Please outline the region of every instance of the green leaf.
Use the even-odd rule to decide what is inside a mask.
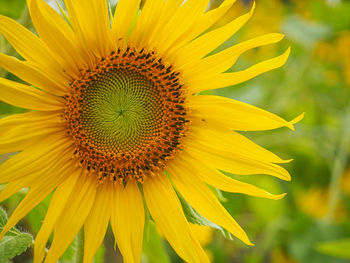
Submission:
[[[68,263],[73,262],[73,261],[75,257],[77,247],[76,245],[77,237],[71,242],[70,246],[69,246],[61,257],[60,260],[61,263]]]
[[[10,259],[25,252],[32,242],[32,237],[30,234],[26,233],[20,233],[19,235],[13,236],[4,236],[0,244],[0,261]]]
[[[349,259],[350,259],[350,238],[344,238],[346,239],[342,239],[331,241],[323,242],[316,244],[316,245],[315,249],[319,252],[328,255],[340,258]]]
[[[7,215],[4,209],[0,207],[0,228],[3,228],[5,225],[8,219]]]
[[[232,240],[233,238],[231,234],[225,229],[212,222],[205,218],[201,215],[187,202],[179,195],[179,198],[185,215],[188,222],[195,224],[209,226],[213,228],[217,229],[221,231],[225,238]]]
[[[157,263],[169,263],[171,262],[168,255],[165,251],[164,245],[163,241],[157,232],[155,225],[152,221],[149,221],[149,232],[145,234],[144,238],[143,247],[143,253],[147,256],[148,262]]]
[[[0,233],[5,225],[6,225],[8,218],[6,211],[2,208],[0,206]],[[15,228],[11,228],[6,234],[6,236],[16,236],[21,234],[21,232]]]
[[[97,251],[95,255],[93,263],[104,263],[105,261],[105,248],[103,244],[102,244]]]
[[[11,259],[16,256],[21,254],[26,251],[28,247],[32,244],[33,239],[31,235],[27,233],[22,233],[18,230],[15,228],[11,228],[6,234],[3,238],[0,243],[0,262],[2,262],[6,260]],[[8,219],[7,215],[4,209],[0,207],[0,232],[6,224]]]

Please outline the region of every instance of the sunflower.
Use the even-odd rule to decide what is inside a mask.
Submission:
[[[67,14],[61,15],[42,0],[27,0],[30,15],[38,36],[7,17],[0,16],[0,31],[21,56],[23,61],[0,53],[0,66],[24,80],[28,85],[0,78],[0,100],[30,111],[4,118],[0,122],[0,153],[16,153],[0,167],[0,183],[8,183],[0,194],[1,202],[25,187],[30,190],[13,213],[2,232],[1,237],[49,194],[53,193],[45,219],[35,239],[34,262],[56,262],[80,230],[84,228],[84,262],[91,262],[104,237],[109,222],[125,262],[140,262],[146,209],[160,230],[179,256],[188,262],[209,262],[186,219],[180,200],[179,195],[202,216],[227,230],[248,245],[252,245],[245,232],[223,207],[208,185],[226,191],[279,200],[284,194],[274,195],[256,187],[236,180],[223,174],[219,170],[235,174],[266,174],[290,181],[290,174],[276,163],[287,162],[244,137],[238,132],[274,129],[285,126],[291,128],[301,117],[289,122],[271,113],[235,100],[217,96],[198,95],[199,92],[237,84],[284,64],[289,54],[289,49],[283,54],[240,71],[225,73],[243,52],[256,47],[280,41],[284,37],[277,33],[265,35],[238,44],[212,55],[208,55],[241,28],[250,18],[254,9],[218,28],[210,30],[211,26],[223,16],[235,1],[226,0],[217,8],[206,12],[209,0],[148,0],[140,11],[140,0],[120,0],[111,19],[106,0],[65,0]],[[55,233],[49,251],[45,256],[45,247],[51,233]]]

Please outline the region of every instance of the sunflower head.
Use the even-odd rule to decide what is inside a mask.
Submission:
[[[34,262],[56,262],[80,230],[84,228],[84,263],[91,263],[110,223],[117,243],[125,262],[140,262],[145,218],[145,205],[160,231],[179,255],[187,262],[209,262],[208,258],[187,220],[188,211],[192,211],[210,225],[225,229],[248,245],[252,244],[244,231],[225,209],[208,186],[231,192],[272,199],[281,199],[285,194],[274,195],[252,185],[235,180],[233,175],[268,174],[284,180],[290,180],[289,172],[277,164],[287,162],[241,135],[240,131],[268,130],[283,127],[294,129],[293,124],[301,119],[302,115],[289,122],[271,113],[239,101],[218,96],[204,95],[200,92],[241,83],[262,73],[283,66],[289,54],[289,49],[282,55],[259,63],[241,71],[233,72],[228,71],[242,53],[250,49],[280,41],[284,36],[276,32],[239,43],[213,54],[214,50],[226,41],[248,21],[256,5],[246,14],[217,27],[212,27],[231,7],[235,0],[225,0],[218,8],[207,11],[209,0],[147,0],[141,9],[139,0],[119,0],[112,19],[105,0],[65,0],[60,15],[43,0],[26,0],[37,35],[7,17],[0,16],[0,31],[24,60],[0,53],[0,66],[22,79],[27,85],[0,77],[0,100],[29,110],[25,113],[0,119],[0,153],[16,153],[0,167],[0,183],[8,184],[0,194],[0,202],[24,188],[29,188],[29,192],[15,210],[1,233],[1,237],[43,199],[53,192],[45,219],[35,239]],[[47,255],[44,249],[53,231],[54,236]],[[227,176],[220,171],[231,173],[233,177]]]

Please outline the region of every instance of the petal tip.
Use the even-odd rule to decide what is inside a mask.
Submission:
[[[291,177],[289,173],[282,179],[286,181],[291,181]]]
[[[289,159],[285,160],[281,160],[284,161],[280,163],[289,163],[293,161],[295,159]]]
[[[251,8],[251,9],[248,14],[249,16],[253,16],[252,15],[256,7],[256,3],[254,0]]]
[[[283,198],[288,194],[284,193],[282,194],[281,194],[274,196],[277,198],[274,200],[279,200]]]
[[[303,112],[303,113],[299,115],[295,118],[289,122],[288,123],[286,126],[292,130],[294,131],[295,130],[294,125],[295,124],[299,122],[304,118],[305,114],[305,112]]]
[[[288,47],[286,51],[280,56],[281,58],[281,66],[285,64],[289,56],[291,51],[291,47]]]
[[[295,124],[302,120],[304,118],[305,114],[305,112],[304,112],[298,116],[291,121],[290,122],[291,124]]]

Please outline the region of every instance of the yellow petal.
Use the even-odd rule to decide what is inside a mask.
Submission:
[[[178,255],[183,258],[187,262],[209,262],[208,258],[200,246],[198,241],[194,239],[194,238],[184,214],[179,200],[168,178],[164,174],[147,179],[143,185],[144,194],[146,202],[152,217],[160,230],[164,235]]]
[[[70,162],[73,151],[73,148],[69,148],[67,149],[63,149],[63,151],[57,152],[51,152],[39,160],[34,160],[39,164],[30,163],[30,165],[23,167],[19,167],[18,170],[14,169],[14,173],[4,173],[7,177],[11,179],[5,187],[0,193],[0,202],[8,198],[16,193],[23,188],[32,187],[36,186],[50,179],[51,174],[54,174],[58,172],[65,169],[61,167],[69,167],[69,165],[74,165]],[[18,168],[17,164],[10,168]],[[12,161],[12,157],[10,160]]]
[[[275,164],[263,161],[253,160],[247,158],[236,156],[228,156],[224,153],[220,152],[213,148],[193,143],[189,139],[186,144],[187,147],[184,150],[189,154],[195,158],[199,158],[205,162],[208,162],[208,166],[229,172],[233,174],[249,175],[254,174],[263,174],[270,175],[274,176],[283,180],[290,180],[290,174],[283,168]]]
[[[112,27],[112,32],[115,39],[117,39],[121,38],[125,40],[126,40],[131,24],[134,18],[134,14],[138,11],[140,3],[140,0],[119,0],[117,5],[116,8],[113,20]]]
[[[150,33],[147,43],[151,45],[156,46],[158,46],[154,44],[154,38],[159,38],[159,35],[168,22],[168,21],[172,19],[172,18],[176,12],[180,7],[184,1],[182,0],[170,0],[166,2],[164,6],[163,12],[161,12],[157,23]]]
[[[145,2],[140,14],[137,19],[136,23],[130,35],[129,39],[130,43],[138,48],[145,48],[145,45],[148,39],[150,34],[151,34],[158,23],[159,18],[162,13],[165,2],[164,0],[149,0]]]
[[[73,165],[70,163],[66,163],[66,165],[57,170],[49,176],[45,176],[41,178],[40,183],[32,187],[28,193],[18,206],[17,206],[15,210],[4,227],[0,235],[0,240],[7,231],[17,224],[20,219],[21,219],[36,206],[49,194],[60,184],[69,176],[71,175]]]
[[[0,137],[6,136],[12,133],[17,133],[21,130],[25,130],[29,129],[30,130],[36,127],[42,128],[46,125],[57,125],[62,122],[62,118],[60,113],[44,112],[37,111],[35,112],[29,112],[21,114],[16,114],[5,117],[0,119]]]
[[[195,61],[187,64],[183,67],[183,71],[186,75],[186,79],[192,79],[190,80],[201,79],[206,79],[212,76],[215,76],[230,69],[235,63],[239,56],[246,51],[254,48],[278,42],[283,39],[284,36],[282,34],[274,33],[258,37],[245,41],[233,46],[213,55],[207,57],[199,61],[200,62]]]
[[[90,212],[84,225],[84,263],[89,263],[93,261],[96,252],[100,246],[105,236],[106,231],[109,223],[113,201],[113,188],[108,182],[98,186],[95,200]]]
[[[112,48],[112,41],[107,2],[102,0],[91,0],[87,5],[85,1],[77,0],[65,0],[66,5],[73,28],[75,32],[80,43],[80,47],[87,47],[87,49],[92,51],[95,56],[99,57],[104,57],[110,53]]]
[[[191,88],[191,93],[196,93],[201,91],[215,89],[229,86],[241,83],[253,78],[263,73],[280,67],[284,65],[287,60],[290,53],[290,48],[288,48],[283,54],[279,56],[259,63],[244,70],[236,72],[226,73],[219,74],[209,78],[203,78],[194,80],[190,82]]]
[[[223,152],[230,156],[243,156],[250,159],[263,161],[277,163],[286,163],[290,161],[283,160],[273,153],[256,144],[244,136],[236,132],[223,127],[218,128],[213,126],[206,125],[206,123],[201,123],[201,125],[193,125],[191,130],[191,134],[187,139],[205,146],[206,145],[212,148],[214,148],[218,151]]]
[[[41,142],[36,144],[29,147],[25,150],[11,157],[0,165],[0,183],[4,183],[18,179],[34,172],[43,170],[46,167],[48,167],[56,162],[59,156],[63,159],[70,159],[73,155],[74,151],[71,140],[67,139],[63,139],[59,137],[55,136],[47,136],[49,137],[43,138]]]
[[[79,67],[82,62],[77,45],[77,40],[75,35],[70,26],[66,22],[63,17],[54,10],[46,3],[42,0],[32,0],[29,6],[33,23],[40,37],[53,52],[66,70],[73,78],[76,78],[79,73]]]
[[[54,226],[57,221],[62,213],[64,208],[66,205],[71,195],[75,193],[73,191],[77,181],[80,175],[78,171],[74,171],[72,175],[67,178],[63,183],[58,186],[53,195],[51,199],[50,204],[43,223],[40,230],[35,238],[34,253],[34,263],[40,263],[43,261],[45,254],[45,250],[46,244],[50,236]]]
[[[3,149],[3,145],[9,142],[16,142],[21,141],[30,145],[35,144],[31,140],[36,138],[35,134],[49,134],[53,132],[65,132],[59,130],[62,129],[61,121],[61,117],[59,113],[43,112],[28,112],[30,113],[18,114],[13,115],[0,119],[0,145],[1,152]],[[18,149],[22,150],[28,146],[22,146],[19,142]],[[15,152],[19,150],[9,151],[10,152]],[[25,133],[22,131],[26,131]]]
[[[181,36],[187,29],[191,27],[196,20],[204,13],[208,5],[209,1],[207,0],[186,0],[181,6],[177,8],[176,12],[172,15],[164,26],[162,26],[161,30],[157,35],[155,40],[156,46],[158,51],[162,54],[175,42],[177,38]],[[151,41],[151,43],[155,41]]]
[[[44,184],[48,180],[51,178],[49,177],[64,169],[61,167],[68,167],[67,161],[71,165],[70,158],[65,157],[67,156],[61,157],[58,154],[54,155],[55,159],[53,163],[45,163],[46,165],[39,170],[39,169],[31,173],[19,173],[15,174],[20,178],[10,181],[0,193],[0,202],[8,198],[16,193],[23,188],[39,186],[42,182]],[[64,155],[67,152],[63,152]],[[21,175],[20,177],[17,175]]]
[[[54,54],[49,50],[43,41],[30,31],[15,21],[5,16],[0,16],[0,32],[10,43],[23,58],[32,62],[36,62],[40,67],[41,69],[49,71],[51,76],[55,76],[57,75],[63,78],[67,77],[66,76],[63,69],[54,58]]]
[[[128,196],[129,205],[133,208],[128,210],[131,216],[130,225],[133,226],[131,230],[131,242],[133,249],[133,253],[135,262],[141,262],[141,257],[143,237],[145,217],[144,206],[143,199],[139,190],[136,182],[132,181],[129,181],[126,187],[126,193]]]
[[[88,177],[87,175],[83,175],[79,180],[74,190],[74,195],[71,195],[63,211],[56,222],[54,228],[54,236],[53,241],[46,257],[45,263],[56,263],[57,261],[68,247],[83,225],[90,211],[95,199],[96,191],[96,177]]]
[[[47,111],[61,110],[64,106],[64,100],[61,98],[44,92],[29,86],[22,84],[9,80],[0,77],[0,87],[1,91],[0,96],[0,100],[13,105],[19,107],[36,110]]]
[[[119,248],[123,256],[124,262],[128,263],[133,262],[141,262],[141,255],[143,235],[145,215],[144,214],[144,206],[141,194],[135,181],[129,181],[126,187],[119,183],[115,184],[114,195],[114,202],[111,223],[112,229]]]
[[[295,124],[299,122],[304,118],[305,114],[306,113],[303,113],[301,114],[289,122],[292,124]]]
[[[198,120],[205,122],[212,126],[217,127],[223,126],[229,129],[244,131],[268,130],[283,127],[287,127],[294,130],[293,126],[294,122],[288,122],[276,115],[264,110],[248,104],[235,100],[223,97],[215,96],[199,95],[201,96],[192,96],[189,98],[192,111],[189,116],[194,121],[198,123]]]
[[[229,177],[220,172],[216,169],[208,166],[203,162],[199,159],[196,159],[185,153],[182,153],[182,155],[178,157],[181,163],[186,166],[191,168],[194,174],[200,178],[203,181],[210,185],[223,191],[234,193],[240,193],[252,196],[260,197],[269,199],[278,200],[284,197],[286,195],[284,194],[275,195],[268,192],[253,185],[236,180]]]
[[[157,51],[159,49],[158,44],[155,43],[156,40],[159,40],[159,35],[162,31],[168,22],[174,15],[178,9],[179,9],[183,2],[183,0],[168,0],[170,1],[166,1],[164,5],[163,10],[159,15],[158,21],[157,22],[152,30],[150,30],[150,34],[148,36],[146,41],[148,46],[153,47],[157,47]]]
[[[209,32],[203,35],[196,39],[177,51],[178,60],[185,64],[192,61],[201,59],[212,51],[224,42],[240,29],[250,18],[255,8],[255,3],[250,12],[246,14],[241,16],[229,23],[222,27]]]
[[[65,132],[66,131],[62,128],[55,125],[41,125],[38,127],[30,127],[33,129],[28,129],[24,134],[23,131],[25,130],[19,131],[16,133],[9,134],[0,138],[0,154],[16,152],[23,150],[35,144],[40,143],[43,137],[52,136]]]
[[[54,79],[46,73],[41,71],[37,66],[31,62],[25,61],[21,61],[14,57],[8,56],[0,53],[0,65],[6,70],[17,76],[23,80],[43,90],[45,90],[56,95],[61,96],[65,94],[68,83],[61,82],[64,79],[60,78]]]
[[[176,50],[189,42],[198,36],[209,28],[222,17],[226,13],[236,0],[225,0],[219,7],[209,11],[203,14],[193,23],[191,27],[186,30],[172,45],[167,52],[169,57],[176,57]]]
[[[230,215],[218,200],[212,191],[187,167],[178,162],[172,162],[167,169],[175,186],[180,193],[191,206],[203,216],[209,220],[231,232],[235,236],[248,245],[253,245],[242,228],[238,224]]]

